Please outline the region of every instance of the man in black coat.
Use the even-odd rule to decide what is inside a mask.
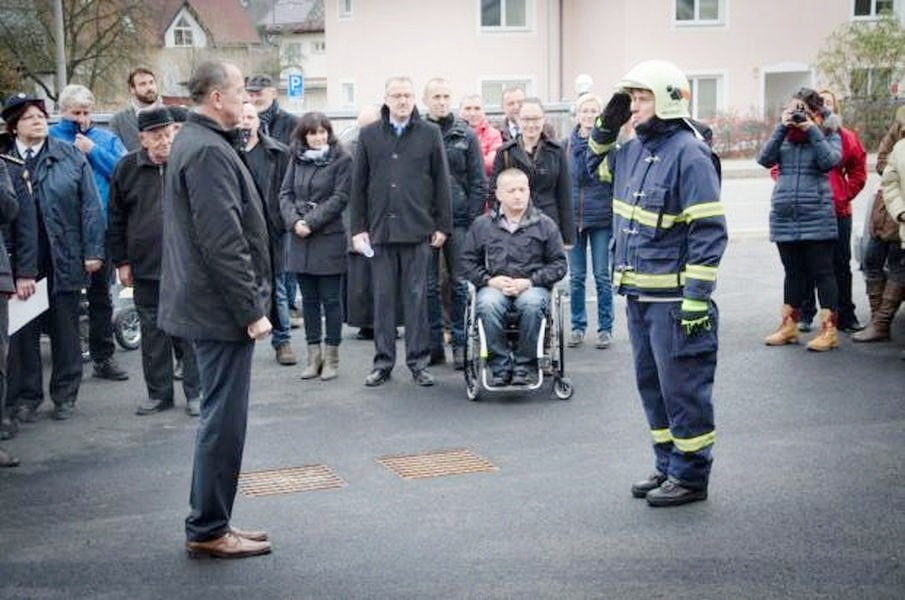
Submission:
[[[174,372],[172,351],[175,347],[183,358],[183,387],[186,399],[186,412],[193,417],[200,414],[200,380],[191,344],[182,338],[173,338],[158,327],[157,320],[160,292],[161,253],[163,224],[161,207],[166,166],[174,136],[173,120],[167,107],[143,109],[138,116],[140,149],[129,153],[120,160],[112,174],[108,211],[109,215],[108,236],[112,262],[116,267],[120,281],[125,285],[134,287],[134,299],[140,322],[143,373],[148,395],[138,403],[136,415],[149,415],[174,407]]]
[[[254,341],[269,336],[272,272],[265,209],[253,179],[234,146],[236,131],[246,97],[241,70],[234,64],[221,61],[205,61],[197,67],[187,86],[197,107],[174,142],[167,167],[163,208],[163,250],[158,323],[172,335],[192,339],[201,377],[203,398],[196,440],[190,501],[191,511],[186,520],[187,552],[192,556],[244,557],[269,553],[272,549],[264,531],[241,531],[229,525],[240,471],[244,446]]]
[[[487,186],[480,143],[468,124],[451,112],[452,88],[445,79],[435,78],[426,83],[423,100],[428,110],[426,118],[441,129],[450,172],[453,229],[442,250],[451,290],[451,303],[449,312],[452,341],[454,367],[458,370],[464,369],[464,312],[467,299],[467,287],[460,282],[459,264],[466,233],[473,220],[482,214],[487,192]],[[430,325],[430,341],[431,365],[445,362],[439,269],[440,249],[435,249],[432,253],[428,275],[428,306]]]
[[[417,113],[413,83],[408,77],[394,77],[387,82],[381,120],[361,129],[353,170],[350,215],[353,246],[365,255],[373,251],[372,270],[374,287],[375,349],[374,368],[364,381],[367,386],[379,386],[388,379],[395,363],[395,320],[397,291],[401,293],[405,325],[406,363],[418,385],[433,386],[434,380],[427,368],[430,359],[428,332],[426,277],[431,248],[441,248],[452,229],[449,171],[440,128],[421,119]]]
[[[244,104],[242,119],[239,124],[244,161],[257,185],[266,209],[265,214],[271,236],[270,247],[274,277],[274,304],[271,317],[273,327],[271,342],[277,363],[287,366],[295,365],[297,360],[291,345],[291,327],[288,298],[286,292],[286,263],[288,236],[280,211],[279,194],[289,161],[289,148],[274,138],[259,132],[260,118],[251,102]]]

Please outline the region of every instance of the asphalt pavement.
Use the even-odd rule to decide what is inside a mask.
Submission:
[[[439,383],[431,388],[417,388],[401,363],[387,385],[374,389],[362,386],[374,348],[347,328],[340,352],[340,377],[330,382],[300,380],[301,367],[277,366],[269,344],[259,342],[254,363],[251,406],[243,472],[317,465],[329,470],[337,487],[259,497],[238,494],[233,514],[235,526],[270,530],[274,554],[243,560],[191,560],[185,555],[183,522],[187,513],[195,420],[183,413],[184,397],[177,391],[177,409],[140,418],[133,411],[143,392],[139,352],[118,351],[117,358],[132,376],[126,383],[94,380],[87,368],[74,418],[63,423],[44,418],[4,445],[23,460],[20,468],[0,470],[0,598],[90,599],[273,598],[401,599],[448,598],[819,598],[905,598],[905,404],[899,343],[854,344],[843,334],[840,350],[818,355],[798,346],[768,349],[761,340],[778,324],[782,273],[776,250],[766,239],[748,236],[730,242],[720,273],[716,298],[721,310],[721,344],[715,391],[717,438],[709,501],[671,509],[655,509],[631,497],[628,486],[652,469],[649,435],[635,388],[622,300],[616,300],[615,346],[601,351],[588,344],[566,352],[566,368],[577,389],[571,401],[555,400],[548,391],[467,401],[461,374],[448,365],[432,369]],[[379,462],[383,457],[463,449],[484,460],[488,471],[405,480]],[[855,294],[862,320],[866,320],[863,285],[856,274]],[[304,335],[296,329],[292,346],[304,357]],[[893,334],[905,341],[905,319],[899,318]]]

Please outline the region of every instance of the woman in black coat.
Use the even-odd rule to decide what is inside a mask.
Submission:
[[[349,198],[352,160],[335,137],[331,123],[323,113],[312,112],[303,115],[291,139],[291,159],[280,192],[280,206],[285,226],[292,233],[286,272],[296,274],[302,296],[304,326],[308,347],[307,365],[302,374],[303,380],[320,376],[323,381],[336,377],[338,366],[338,348],[341,340],[342,320],[341,280],[346,268],[347,237],[342,215]],[[321,323],[322,313],[326,324],[326,336],[322,336]]]

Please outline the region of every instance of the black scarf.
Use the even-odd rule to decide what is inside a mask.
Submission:
[[[276,118],[279,108],[278,102],[274,100],[269,108],[259,114],[260,124],[260,131],[265,135],[271,135],[270,130],[271,125]]]

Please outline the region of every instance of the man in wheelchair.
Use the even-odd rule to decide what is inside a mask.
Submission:
[[[483,323],[489,354],[487,362],[492,374],[492,386],[517,385],[531,385],[537,369],[536,348],[540,327],[545,316],[551,288],[567,274],[567,264],[561,234],[555,222],[530,204],[529,178],[520,170],[510,167],[497,176],[496,195],[499,205],[495,210],[476,219],[468,231],[461,260],[461,275],[477,287],[476,313]],[[517,313],[519,339],[511,357],[505,329],[509,312]]]

